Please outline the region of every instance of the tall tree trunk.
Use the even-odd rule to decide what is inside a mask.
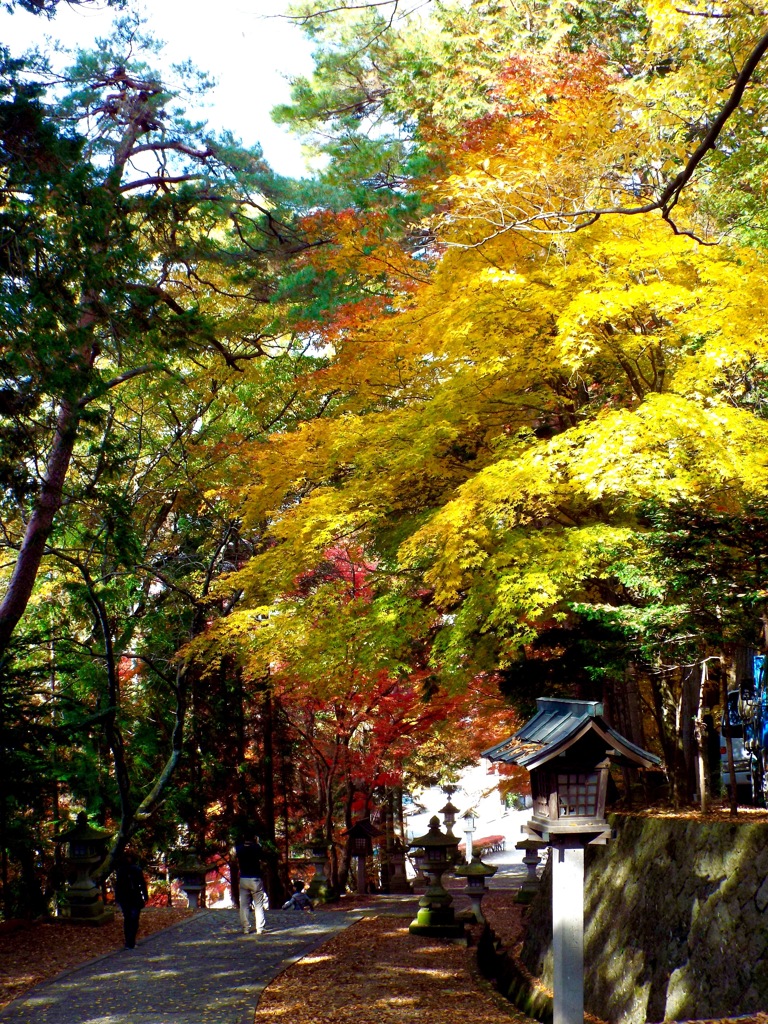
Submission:
[[[334,892],[338,891],[338,859],[336,847],[334,840],[334,835],[335,783],[339,757],[339,746],[337,742],[333,760],[326,770],[325,787],[325,809],[324,834],[325,840],[330,850],[330,885]]]
[[[399,832],[399,837],[405,850],[407,847],[407,839],[404,818],[403,793],[403,787],[400,785],[395,788],[395,804],[397,828]]]
[[[114,868],[115,861],[133,835],[143,827],[160,802],[175,772],[183,750],[186,712],[186,670],[182,668],[177,671],[175,690],[176,698],[176,705],[170,752],[163,767],[150,790],[143,799],[130,818],[121,820],[120,829],[105,859],[91,877],[98,883],[107,878]]]
[[[262,826],[264,837],[277,852],[275,843],[276,835],[275,742],[275,710],[271,679],[267,673],[262,686],[261,715],[263,751],[262,762]],[[267,873],[266,884],[268,896],[272,906],[281,906],[285,897],[285,887],[282,881],[279,860],[279,851],[267,863]]]
[[[700,800],[700,809],[703,814],[707,813],[709,802],[709,784],[706,739],[706,727],[704,721],[704,696],[708,675],[707,660],[703,658],[700,668],[700,678],[697,707],[695,721],[695,733],[697,749],[696,761],[697,765],[697,777]]]
[[[352,857],[352,851],[350,838],[348,836],[344,847],[339,872],[339,892],[344,892],[347,887],[351,865]],[[348,776],[344,804],[344,816],[345,828],[348,834],[353,825],[352,810],[355,794],[355,788],[352,781]]]
[[[75,443],[80,416],[78,402],[73,399],[62,401],[59,411],[54,439],[40,491],[27,524],[22,542],[5,596],[0,604],[0,659],[7,648],[13,632],[24,614],[31,596],[48,539],[52,530],[55,516],[62,504],[63,490]]]
[[[678,807],[680,802],[679,767],[680,752],[676,725],[670,730],[667,704],[672,703],[678,708],[678,702],[671,699],[668,687],[664,678],[661,673],[655,672],[650,675],[651,690],[653,701],[653,710],[658,732],[664,755],[671,800],[674,806]]]
[[[262,764],[262,816],[265,836],[274,844],[275,836],[275,789],[274,770],[275,766],[274,751],[274,719],[271,681],[267,675],[262,691],[261,710],[263,751]]]
[[[699,676],[694,667],[690,669],[680,669],[680,706],[679,725],[683,774],[681,781],[684,788],[684,803],[694,803],[695,796],[698,766],[698,746],[696,734],[696,721],[699,705]]]
[[[721,702],[724,709],[726,727],[724,731],[726,747],[728,774],[731,784],[729,788],[729,805],[730,815],[735,818],[738,814],[738,794],[737,790],[734,758],[728,707],[728,694],[732,661],[724,650],[720,656],[721,665],[720,680],[720,690]]]

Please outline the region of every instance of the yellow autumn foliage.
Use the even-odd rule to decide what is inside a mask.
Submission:
[[[744,506],[768,498],[768,425],[760,413],[768,347],[763,311],[768,307],[768,266],[761,251],[724,238],[717,246],[671,230],[659,214],[591,219],[583,210],[643,204],[691,152],[691,110],[713,110],[721,100],[729,45],[740,62],[752,46],[756,25],[740,5],[727,3],[728,24],[654,0],[645,6],[651,25],[639,66],[647,70],[664,60],[669,71],[621,78],[597,50],[573,54],[554,41],[545,52],[511,51],[489,115],[466,123],[459,138],[437,129],[429,140],[444,162],[444,174],[429,185],[438,210],[428,226],[436,237],[429,261],[391,261],[407,281],[388,304],[348,310],[318,329],[328,345],[329,363],[303,383],[308,390],[335,397],[333,412],[243,449],[227,493],[240,496],[245,523],[264,532],[262,548],[236,578],[253,601],[273,602],[338,543],[354,543],[378,560],[382,588],[423,588],[446,638],[438,653],[457,664],[483,636],[512,658],[516,647],[633,564],[636,577],[652,572],[644,547],[646,509],[684,505],[736,516]],[[703,216],[694,187],[677,208],[692,223]],[[688,56],[701,56],[709,45],[715,52],[698,84]]]

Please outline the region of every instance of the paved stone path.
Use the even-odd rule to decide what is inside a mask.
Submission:
[[[169,929],[139,940],[135,950],[120,950],[94,960],[36,988],[0,1011],[1,1024],[200,1024],[251,1024],[261,990],[290,963],[299,959],[363,915],[352,911],[322,911],[310,916],[293,911],[267,911],[267,932],[243,936],[236,910],[210,910],[201,912]]]

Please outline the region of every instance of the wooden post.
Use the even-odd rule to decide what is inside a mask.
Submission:
[[[584,955],[584,847],[577,837],[552,846],[552,903],[554,971],[554,1011],[553,1024],[583,1024],[584,1010],[584,988],[583,977]]]

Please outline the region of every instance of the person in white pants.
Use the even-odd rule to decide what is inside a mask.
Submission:
[[[249,917],[252,906],[255,918],[255,929],[257,934],[261,934],[265,931],[266,921],[264,906],[265,896],[262,877],[263,851],[257,835],[237,844],[235,850],[237,856],[240,876],[239,881],[239,915],[243,933],[247,935],[251,931]]]

